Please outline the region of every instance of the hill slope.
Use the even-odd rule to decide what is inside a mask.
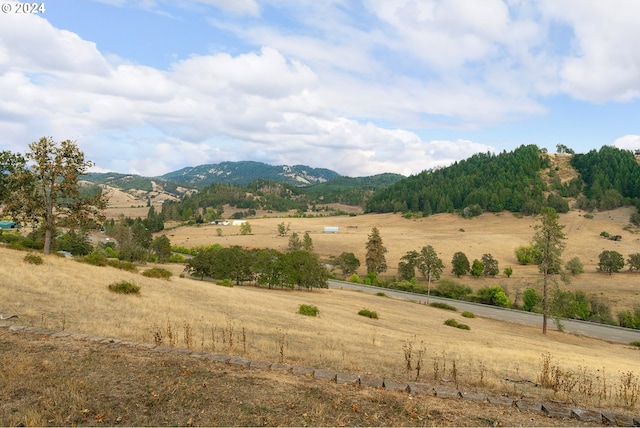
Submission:
[[[340,176],[337,172],[323,168],[313,168],[302,165],[287,166],[285,165],[275,166],[253,161],[242,161],[238,162],[224,162],[216,164],[209,164],[192,167],[188,167],[160,176],[166,180],[187,183],[197,186],[202,186],[214,183],[236,184],[244,186],[257,179],[269,180],[286,183],[297,186],[306,186],[312,184],[321,183]]]

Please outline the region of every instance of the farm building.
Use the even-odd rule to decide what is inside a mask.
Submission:
[[[18,223],[11,221],[6,221],[2,220],[4,221],[0,221],[0,229],[5,230],[17,230],[19,227]]]
[[[339,232],[339,228],[337,227],[324,227],[324,233],[337,233]]]

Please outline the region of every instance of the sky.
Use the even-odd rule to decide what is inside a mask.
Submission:
[[[188,166],[229,161],[253,160],[275,165],[304,165],[330,169],[347,176],[365,176],[388,172],[409,175],[467,158],[476,153],[510,151],[523,144],[535,144],[554,153],[561,143],[581,154],[606,145],[640,150],[640,33],[638,0],[418,0],[54,0],[38,2],[38,11],[14,1],[4,0],[0,14],[0,150],[26,153],[29,143],[47,135],[58,141],[75,140],[95,170],[156,176]]]

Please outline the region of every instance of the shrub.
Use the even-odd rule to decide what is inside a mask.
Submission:
[[[354,273],[346,280],[349,282],[355,283],[359,283],[361,282],[359,277],[358,274]]]
[[[508,297],[504,291],[500,286],[495,286],[491,287],[483,287],[478,290],[475,300],[479,303],[503,307],[509,308],[511,305],[510,301]]]
[[[630,342],[630,345],[635,347],[640,348],[640,341],[632,341],[634,342]]]
[[[438,302],[433,302],[429,304],[431,305],[429,306],[446,310],[457,311],[457,308],[453,306],[446,303]]]
[[[515,254],[519,264],[526,265],[530,264],[534,264],[539,257],[539,251],[532,246],[521,246],[516,249]]]
[[[116,260],[107,260],[107,265],[115,268],[132,272],[137,272],[137,268],[134,263],[128,261]]]
[[[153,267],[155,268],[148,269],[143,272],[142,275],[146,277],[153,278],[158,278],[167,279],[171,278],[172,274],[172,272],[166,269],[157,267]]]
[[[374,295],[382,297],[386,297],[386,294],[383,292],[378,292]]]
[[[27,253],[23,259],[24,262],[30,264],[39,265],[43,264],[43,260],[42,257],[36,254],[32,253]]]
[[[120,282],[109,284],[108,288],[110,291],[121,294],[139,294],[140,290],[140,286],[130,282],[126,281],[120,281]]]
[[[466,330],[470,330],[470,328],[467,324],[459,323],[454,319],[446,319],[444,323],[445,325],[461,329]]]
[[[565,268],[568,271],[573,275],[578,275],[576,274],[584,273],[584,268],[582,263],[579,257],[574,257],[566,263]]]
[[[319,310],[316,306],[312,305],[302,304],[299,307],[299,314],[310,316],[316,316],[319,314]]]
[[[474,313],[468,311],[464,311],[461,315],[466,318],[475,318],[475,317]]]
[[[600,236],[605,238],[609,238],[610,236],[610,234],[608,232],[604,231],[600,233]]]
[[[470,287],[454,280],[448,278],[444,278],[439,281],[437,285],[433,290],[433,294],[436,295],[452,299],[459,299],[472,293],[472,291]]]
[[[78,261],[88,264],[96,266],[107,266],[107,258],[102,252],[98,251],[93,251],[93,252],[85,256],[75,259]]]
[[[377,312],[366,309],[363,309],[359,311],[358,314],[359,315],[367,317],[374,319],[378,319],[378,317]]]
[[[171,254],[168,261],[170,262],[168,263],[183,263],[186,261],[185,257],[181,254]]]
[[[593,219],[594,217],[594,215],[589,213],[588,213],[583,216],[583,217],[587,219]]]
[[[223,287],[228,287],[232,288],[233,286],[231,279],[225,279],[216,282],[216,285],[225,286]]]

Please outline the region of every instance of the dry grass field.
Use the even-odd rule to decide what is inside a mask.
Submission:
[[[0,248],[0,257],[3,261],[0,282],[0,299],[3,314],[18,313],[20,324],[154,343],[229,354],[336,370],[403,381],[416,379],[415,365],[421,360],[422,369],[418,381],[454,384],[465,390],[507,393],[512,396],[569,401],[576,405],[627,410],[637,409],[638,379],[637,360],[640,351],[628,345],[555,332],[543,337],[538,329],[481,318],[465,319],[452,312],[391,298],[339,290],[296,291],[263,289],[250,286],[222,287],[206,281],[175,277],[169,281],[149,278],[108,267],[94,267],[54,256],[46,257],[42,266],[23,263],[24,252]],[[558,378],[558,391],[512,382],[505,379],[537,382],[543,372],[543,355]],[[133,281],[142,287],[140,296],[118,295],[107,290],[108,284],[123,280]],[[372,223],[359,227],[357,235],[366,236],[364,229],[379,222],[383,233],[385,220],[403,221],[391,216],[362,216]],[[297,314],[300,304],[316,305],[321,311],[317,318]],[[445,320],[453,317],[470,325],[470,332],[442,325]],[[369,319],[356,315],[363,308],[377,311],[379,319]],[[406,371],[406,349],[411,344],[412,371]],[[465,224],[465,236],[474,230],[472,221]],[[325,239],[341,239],[344,235],[338,234]],[[256,238],[260,229],[256,220]],[[320,238],[315,244],[322,249]]]
[[[370,214],[366,215],[310,218],[263,217],[248,220],[252,229],[252,235],[241,235],[239,226],[220,226],[208,225],[181,227],[166,231],[173,245],[192,247],[218,243],[224,246],[239,245],[246,248],[273,248],[284,251],[289,239],[277,236],[277,225],[283,222],[290,225],[290,230],[299,234],[309,233],[313,240],[315,252],[326,259],[344,252],[353,252],[361,262],[360,275],[366,274],[365,258],[367,237],[373,227],[377,227],[388,250],[386,257],[389,270],[383,275],[392,276],[396,273],[399,260],[409,250],[419,250],[426,245],[433,245],[445,265],[444,277],[451,276],[451,258],[456,251],[463,251],[471,261],[489,252],[498,260],[501,272],[507,265],[514,269],[510,279],[501,274],[491,279],[462,278],[461,281],[475,289],[487,285],[501,285],[513,301],[526,287],[540,287],[540,277],[536,266],[522,266],[517,263],[514,250],[519,246],[530,244],[538,221],[531,217],[521,217],[505,212],[498,214],[486,213],[476,218],[464,219],[454,214],[441,214],[419,219],[406,219],[397,214]],[[640,252],[640,235],[624,229],[634,208],[628,207],[594,214],[592,219],[584,218],[584,212],[574,211],[560,215],[560,224],[565,225],[566,247],[562,257],[565,261],[577,256],[584,263],[585,273],[574,277],[569,285],[560,284],[563,289],[580,290],[609,302],[615,316],[618,311],[640,306],[640,273],[623,272],[610,276],[596,272],[599,254],[604,250],[616,250],[626,258],[630,254]],[[621,242],[604,239],[599,234],[603,231],[622,236]],[[324,226],[339,226],[339,234],[324,234]],[[217,228],[222,229],[222,236],[217,236]]]

